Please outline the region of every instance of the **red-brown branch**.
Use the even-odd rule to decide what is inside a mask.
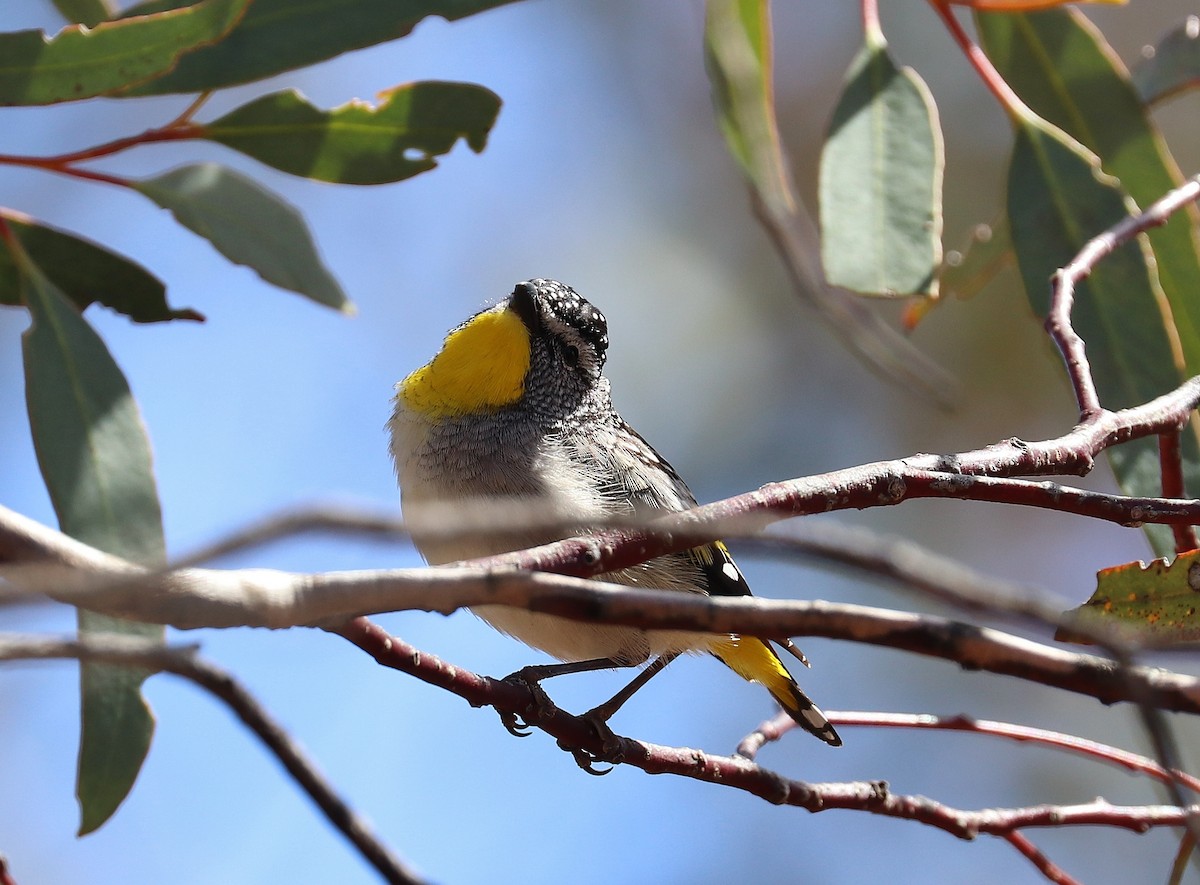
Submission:
[[[717,756],[696,749],[667,747],[613,735],[607,741],[598,734],[589,720],[566,713],[544,697],[538,699],[527,686],[481,676],[451,665],[392,636],[363,617],[338,627],[335,631],[371,655],[379,664],[401,671],[459,695],[474,706],[490,705],[502,714],[514,715],[556,739],[561,745],[592,761],[628,764],[652,774],[674,774],[741,790],[776,804],[796,806],[814,813],[834,809],[853,810],[922,822],[966,840],[980,835],[1007,836],[1030,827],[1107,826],[1142,832],[1158,826],[1180,827],[1198,809],[1169,806],[1114,806],[1101,799],[1077,805],[1062,806],[1044,805],[1016,808],[970,811],[957,809],[925,797],[892,794],[884,782],[809,783],[787,778],[740,756]]]

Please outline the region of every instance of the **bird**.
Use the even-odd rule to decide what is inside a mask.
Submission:
[[[475,314],[447,334],[440,352],[397,384],[388,431],[406,525],[418,550],[432,566],[541,545],[587,531],[589,520],[648,518],[695,507],[697,500],[672,466],[616,412],[604,368],[609,344],[606,316],[568,285],[540,277],[515,284],[510,296]],[[843,745],[835,727],[799,686],[769,642],[750,636],[679,631],[649,631],[630,626],[598,624],[498,605],[480,605],[471,610],[495,628],[563,662],[519,671],[536,679],[595,669],[648,665],[625,690],[597,709],[605,720],[652,675],[682,653],[710,653],[744,679],[762,685],[799,726],[831,746]],[[717,541],[594,577],[627,586],[733,597],[751,595],[750,587],[724,543]],[[538,508],[541,520],[513,520],[504,532],[449,533],[426,514],[505,502]]]

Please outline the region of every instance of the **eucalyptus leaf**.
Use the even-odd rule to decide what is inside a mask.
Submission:
[[[203,320],[203,316],[191,309],[174,309],[167,304],[164,284],[138,264],[95,243],[11,211],[0,210],[0,216],[15,233],[34,264],[81,310],[96,302],[125,315],[136,322],[147,323],[175,320]],[[11,254],[0,241],[0,304],[19,305],[23,303],[19,269]]]
[[[18,245],[8,244],[20,273],[22,296],[33,320],[23,337],[27,406],[37,459],[63,532],[100,549],[149,566],[166,562],[161,517],[148,438],[127,382],[102,341],[69,300]],[[154,727],[154,717],[139,691],[146,672],[100,664],[81,665],[81,739],[76,791],[81,810],[80,835],[95,830],[111,816],[130,791],[148,751]],[[120,621],[80,611],[80,634],[103,632],[162,639],[162,627]]]
[[[101,23],[92,28],[71,24],[50,39],[37,30],[0,33],[0,106],[44,105],[105,95],[144,82],[173,69],[185,53],[216,42],[229,32],[250,6],[250,0],[203,0],[192,6],[158,14]]]
[[[1115,180],[1101,172],[1096,156],[1056,128],[1036,119],[1019,124],[1008,176],[1008,208],[1011,235],[1020,273],[1033,307],[1042,317],[1048,312],[1051,274],[1071,261],[1089,240],[1125,217],[1131,209]],[[1074,328],[1087,344],[1092,373],[1104,405],[1112,410],[1143,403],[1177,386],[1182,380],[1163,321],[1148,246],[1141,236],[1108,254],[1076,288],[1072,318]],[[1133,440],[1108,450],[1121,485],[1131,494],[1158,494],[1157,449],[1153,440]],[[1160,526],[1146,533],[1160,552],[1170,549],[1170,533]],[[1191,438],[1185,436],[1185,452]]]
[[[398,181],[434,168],[437,164],[435,157],[448,153],[460,137],[477,153],[482,151],[500,108],[500,99],[488,89],[470,84],[429,81],[400,86],[381,94],[376,106],[357,100],[328,111],[318,109],[293,89],[266,95],[203,126],[203,136],[246,154],[273,167],[292,174],[330,182],[365,185]]]
[[[303,0],[255,0],[240,23],[222,42],[184,57],[172,73],[123,93],[129,96],[205,91],[250,82],[329,59],[344,53],[406,36],[423,19],[434,15],[452,21],[511,3],[516,0]],[[154,0],[129,7],[124,16],[134,16],[176,7],[188,0]]]
[[[91,27],[112,17],[115,11],[108,0],[53,0],[55,6],[62,16],[69,22],[82,24]]]
[[[925,84],[911,68],[898,68],[890,58],[881,34],[870,32],[851,66],[822,151],[819,188],[823,263],[829,282],[865,294],[887,296],[932,295],[937,293],[936,271],[941,261],[943,146],[936,108]]]
[[[302,215],[287,202],[250,179],[218,164],[206,163],[182,167],[151,179],[133,183],[135,188],[162,207],[169,210],[178,222],[205,238],[230,261],[250,267],[268,282],[303,295],[321,304],[349,312],[352,307],[340,287],[322,262]]]

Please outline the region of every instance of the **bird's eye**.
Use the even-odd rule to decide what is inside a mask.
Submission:
[[[564,349],[563,354],[565,363],[570,367],[574,367],[579,364],[580,354],[578,348],[572,345],[567,345]]]

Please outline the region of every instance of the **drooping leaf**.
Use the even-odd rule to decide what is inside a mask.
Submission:
[[[1102,570],[1098,573],[1096,590],[1085,604],[1071,611],[1082,626],[1124,627],[1135,634],[1161,642],[1190,642],[1200,638],[1200,550],[1180,554],[1173,562],[1158,558],[1149,564],[1134,562]],[[1056,638],[1060,641],[1086,642],[1071,630],[1060,630]]]
[[[925,84],[911,68],[897,68],[887,53],[886,42],[878,31],[867,31],[865,43],[850,67],[821,155],[819,189],[823,263],[829,282],[861,293],[893,297],[937,292],[936,270],[941,260],[943,146],[936,108]]]
[[[1145,208],[1183,182],[1182,175],[1133,88],[1125,67],[1097,29],[1075,10],[1056,10],[1034,15],[978,15],[979,33],[986,51],[1010,85],[1035,112],[1099,156],[1104,171],[1113,176],[1138,206]],[[1200,258],[1195,231],[1198,216],[1194,208],[1174,214],[1165,225],[1149,231],[1162,288],[1168,301],[1188,374],[1200,374]]]
[[[429,81],[400,86],[381,94],[377,107],[358,100],[326,112],[315,107],[293,89],[261,97],[202,127],[203,135],[283,171],[323,181],[352,184],[376,184],[401,180],[436,167],[435,157],[447,153],[460,137],[477,153],[482,151],[499,111],[500,99],[488,89],[470,84]]]
[[[251,0],[202,0],[193,6],[158,14],[99,23],[93,29],[71,24],[49,40],[42,31],[30,30],[0,34],[0,106],[39,105],[90,98],[111,93],[145,81],[171,70],[185,53],[216,42],[229,32],[247,9]]]
[[[802,293],[820,313],[824,322],[874,371],[945,406],[953,406],[958,396],[954,380],[859,298],[828,284],[810,257],[818,241],[816,226],[794,191],[779,138],[772,86],[772,43],[768,0],[708,0],[706,5],[705,58],[718,122],[731,154],[746,175],[759,216]]]
[[[346,52],[404,37],[425,17],[438,16],[452,21],[510,3],[516,0],[303,0],[255,0],[244,18],[228,37],[217,44],[186,56],[171,74],[127,91],[128,96],[204,91],[250,82],[332,58]],[[154,0],[134,5],[123,14],[129,16],[176,7],[189,0]]]
[[[143,564],[156,565],[166,561],[161,518],[148,439],[126,380],[102,342],[73,305],[19,246],[8,242],[20,273],[23,299],[33,320],[23,337],[27,406],[38,461],[63,532],[95,547]],[[76,790],[81,810],[80,835],[102,826],[128,794],[147,754],[154,728],[154,716],[139,693],[147,672],[95,663],[81,666],[81,740]],[[162,627],[135,624],[80,611],[80,633],[116,633],[162,639]]]
[[[63,17],[69,22],[82,24],[91,27],[112,17],[115,12],[108,0],[53,0],[55,6]]]
[[[182,167],[151,179],[135,183],[136,189],[171,213],[182,224],[208,240],[229,260],[249,267],[270,283],[306,296],[318,303],[345,311],[352,310],[352,306],[322,261],[302,216],[288,203],[250,179],[218,164],[207,163]]]
[[[175,320],[204,320],[195,310],[171,308],[166,301],[164,284],[139,265],[92,242],[11,211],[0,210],[0,216],[16,234],[35,265],[82,311],[96,301],[138,322],[147,323]],[[11,255],[0,240],[0,304],[19,305],[23,303],[20,272]]]
[[[1126,216],[1130,209],[1115,180],[1102,173],[1096,156],[1060,131],[1035,118],[1019,123],[1008,176],[1007,206],[1012,239],[1020,273],[1034,310],[1042,317],[1048,312],[1051,274],[1071,261],[1088,241]],[[1076,287],[1072,325],[1087,344],[1092,372],[1105,407],[1117,409],[1143,403],[1175,387],[1182,379],[1165,326],[1145,240],[1141,237],[1120,247],[1098,264],[1090,276]],[[1157,451],[1152,441],[1136,440],[1108,450],[1121,485],[1132,494],[1158,494]],[[1169,534],[1158,531],[1148,533],[1158,549],[1169,549]]]
[[[796,207],[779,137],[775,111],[772,78],[772,40],[768,6],[764,0],[725,0],[707,5],[705,60],[719,126],[731,153],[767,207],[777,214],[794,212]]]
[[[1153,49],[1153,53],[1143,58],[1132,70],[1132,82],[1142,101],[1147,105],[1154,104],[1200,85],[1200,16],[1190,14],[1183,23],[1166,34]]]

